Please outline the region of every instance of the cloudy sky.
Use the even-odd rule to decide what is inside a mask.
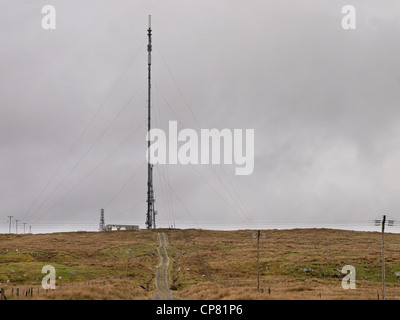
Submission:
[[[168,129],[168,121],[178,121],[178,129],[255,129],[255,168],[252,175],[235,176],[235,165],[160,165],[153,168],[158,227],[166,227],[173,224],[181,228],[236,229],[316,226],[370,229],[369,221],[385,214],[400,220],[400,106],[400,36],[400,1],[284,0],[279,1],[209,0],[128,1],[118,0],[50,0],[46,1],[0,0],[0,232],[8,232],[8,216],[20,220],[18,232],[23,232],[22,222],[35,233],[63,230],[94,230],[98,228],[100,209],[105,208],[105,222],[145,225],[146,203],[146,144],[147,16],[152,15],[153,43],[153,83],[152,100],[154,127]],[[41,9],[47,4],[56,8],[56,30],[43,30]],[[342,6],[352,4],[356,10],[356,30],[342,29]]]

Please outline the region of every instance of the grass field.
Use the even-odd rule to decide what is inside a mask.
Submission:
[[[81,232],[29,235],[0,235],[0,286],[5,288],[6,296],[10,298],[12,287],[14,300],[17,287],[21,293],[28,288],[34,289],[32,296],[19,295],[18,299],[151,299],[155,292],[155,271],[159,261],[157,253],[158,240],[157,232],[165,232],[168,246],[167,251],[171,261],[169,272],[170,285],[174,299],[374,299],[381,298],[381,233],[323,229],[266,230],[266,239],[260,238],[260,286],[263,292],[257,292],[257,241],[252,236],[253,231],[248,230],[234,231],[189,230]],[[400,234],[385,234],[386,278],[386,299],[400,299],[400,280],[394,274],[400,270]],[[44,276],[41,272],[44,265],[53,265],[56,270],[57,290],[46,292],[39,287]],[[343,290],[341,283],[344,276],[340,271],[344,265],[353,265],[356,270],[356,290]]]

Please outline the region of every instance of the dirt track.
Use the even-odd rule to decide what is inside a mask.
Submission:
[[[158,252],[160,259],[160,263],[157,268],[156,275],[156,280],[155,278],[156,283],[157,293],[154,293],[153,300],[174,300],[171,291],[169,290],[168,279],[168,268],[170,261],[166,249],[167,246],[165,234],[163,233],[158,233],[160,244],[158,248]]]

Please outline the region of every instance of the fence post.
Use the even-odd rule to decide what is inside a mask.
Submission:
[[[6,300],[5,297],[4,291],[4,287],[3,286],[0,290],[0,296],[1,294],[0,300]]]
[[[16,296],[19,297],[19,288],[16,288]]]
[[[13,299],[14,295],[14,289],[12,286],[11,291],[11,299]]]

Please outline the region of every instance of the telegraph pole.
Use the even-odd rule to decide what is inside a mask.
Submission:
[[[147,194],[147,208],[146,223],[147,229],[155,228],[155,216],[154,205],[153,182],[153,165],[151,164],[150,153],[150,142],[151,120],[151,63],[152,41],[151,18],[149,14],[148,29],[148,44],[147,48],[148,54],[148,138],[147,136],[148,142],[148,171]]]
[[[393,226],[395,221],[390,219],[386,220],[386,215],[383,215],[383,216],[382,220],[375,220],[375,225],[377,226],[381,225],[382,227],[382,244],[381,242],[382,250],[382,257],[381,255],[382,263],[382,299],[384,300],[386,299],[385,288],[385,264],[384,245],[384,237],[385,227],[386,225],[391,226]]]
[[[17,220],[17,219],[15,220],[16,224],[16,233],[17,235],[18,225],[19,220]]]
[[[382,296],[384,301],[385,299],[385,266],[384,249],[384,232],[386,220],[386,215],[383,215],[382,224]]]
[[[260,239],[260,235],[262,238],[266,238],[266,234],[262,233],[262,235],[260,230],[258,230],[256,235],[255,233],[252,234],[253,238],[257,238],[257,291],[260,292],[260,272],[259,259],[259,255]]]
[[[11,234],[11,225],[13,216],[8,216],[9,220],[9,234]]]
[[[260,282],[259,280],[260,276],[259,259],[259,250],[260,234],[260,230],[258,230],[257,235],[257,290],[259,293],[260,289]]]
[[[25,225],[28,223],[23,223],[24,229],[24,235],[25,233]]]

